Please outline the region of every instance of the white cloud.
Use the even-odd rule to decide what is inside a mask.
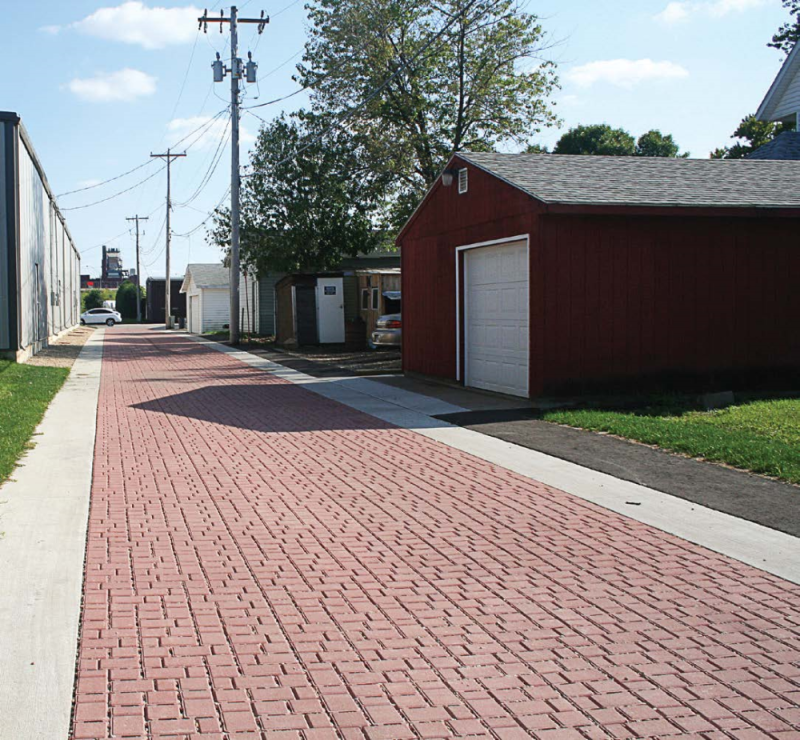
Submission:
[[[765,5],[771,0],[673,0],[659,13],[655,16],[657,20],[667,24],[674,24],[688,19],[692,16],[702,15],[708,17],[723,17],[732,13],[742,13]]]
[[[100,8],[83,19],[67,26],[85,34],[109,40],[142,46],[146,49],[157,49],[172,45],[178,45],[193,41],[197,32],[197,19],[202,13],[198,7],[188,6],[171,8],[159,7],[149,7],[138,0],[131,0],[118,6]]]
[[[177,142],[187,137],[185,141],[181,141],[179,146],[183,148],[191,144],[193,148],[200,149],[211,147],[217,147],[221,138],[226,137],[229,126],[229,119],[224,116],[210,123],[212,117],[206,116],[196,116],[185,118],[177,118],[170,121],[167,125],[167,129]],[[255,136],[244,126],[240,124],[240,143],[248,144],[255,142]]]
[[[565,74],[566,78],[580,87],[589,87],[600,82],[626,88],[631,88],[645,81],[658,81],[679,79],[688,77],[689,73],[685,68],[678,64],[668,61],[654,61],[650,59],[631,60],[625,59],[617,59],[591,62],[571,69]]]
[[[656,19],[668,24],[674,24],[687,19],[690,14],[689,2],[670,2],[665,9],[656,15]]]
[[[61,27],[57,25],[47,25],[39,28],[38,30],[49,35],[57,35],[61,31]]]
[[[87,180],[82,180],[77,183],[77,187],[82,188],[90,188],[98,185],[103,181],[99,179],[85,179]]]
[[[141,71],[130,68],[126,68],[115,72],[107,73],[98,73],[94,77],[81,79],[75,78],[68,83],[67,88],[79,98],[92,102],[131,101],[137,98],[152,95],[156,89],[156,78]]]

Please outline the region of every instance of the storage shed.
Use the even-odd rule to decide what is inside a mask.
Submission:
[[[796,385],[800,377],[800,242],[800,168],[796,162],[761,160],[707,160],[484,153],[461,153],[455,156],[401,232],[404,341],[404,371],[459,381],[469,386],[524,397],[614,387],[630,388],[680,380],[707,386],[733,386],[781,377]]]
[[[313,274],[290,274],[281,279],[275,286],[276,306],[276,341],[280,344],[295,346],[323,344],[344,344],[346,339],[344,280],[341,272]]]
[[[165,288],[166,282],[165,278],[149,277],[146,281],[146,291],[145,307],[146,321],[150,323],[165,324]],[[181,292],[182,278],[171,278],[170,306],[171,314],[178,320],[187,318],[187,309],[186,296]]]
[[[187,268],[180,290],[186,303],[187,331],[198,334],[222,331],[229,326],[230,316],[230,269],[222,264],[189,264]],[[258,333],[258,289],[256,281],[241,274],[240,279],[240,329],[242,333]]]
[[[59,335],[78,324],[80,316],[80,256],[50,188],[43,169],[19,116],[10,112],[0,112],[0,356],[19,361],[26,360]]]

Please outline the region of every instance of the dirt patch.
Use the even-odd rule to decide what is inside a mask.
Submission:
[[[74,329],[61,337],[54,343],[45,348],[28,360],[27,365],[71,368],[81,351],[83,346],[94,331],[95,327],[81,326]]]

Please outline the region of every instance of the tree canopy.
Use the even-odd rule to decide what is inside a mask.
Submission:
[[[791,20],[783,24],[773,36],[771,41],[768,46],[782,51],[788,55],[800,38],[800,0],[782,0],[782,4],[790,13]]]
[[[262,127],[251,155],[249,176],[244,178],[241,201],[241,262],[247,272],[321,270],[335,267],[342,257],[373,250],[380,244],[376,194],[379,176],[363,167],[361,155],[347,135],[330,130],[325,120],[308,115],[289,117],[283,116]],[[227,249],[230,245],[230,222],[227,208],[217,212],[209,240]]]
[[[313,113],[347,120],[347,129],[358,142],[368,167],[385,175],[385,198],[394,205],[392,224],[399,225],[434,181],[451,154],[462,149],[491,150],[500,142],[527,144],[531,136],[556,121],[549,99],[556,82],[554,65],[540,61],[546,35],[536,15],[525,12],[517,0],[317,0],[310,5],[310,36],[297,80],[310,87]]]
[[[739,159],[747,157],[753,151],[770,142],[781,133],[794,130],[794,126],[789,123],[776,123],[760,121],[752,114],[745,117],[733,133],[731,137],[740,140],[732,145],[716,149],[709,156],[716,159]]]
[[[95,288],[88,291],[84,297],[84,310],[89,310],[102,307],[105,299],[103,291]]]
[[[628,132],[621,128],[614,128],[607,124],[595,124],[593,125],[580,125],[569,130],[560,138],[554,149],[555,154],[667,157],[688,156],[679,154],[679,148],[671,135],[664,135],[658,130],[648,131],[637,140]]]

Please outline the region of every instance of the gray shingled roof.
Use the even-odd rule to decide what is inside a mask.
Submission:
[[[554,204],[643,206],[800,208],[800,165],[794,162],[767,160],[670,159],[666,158],[460,152],[456,155],[546,203]]]
[[[222,288],[229,287],[230,273],[229,269],[221,264],[200,264],[196,263],[187,265],[187,278],[190,273],[196,286],[200,288]]]
[[[787,131],[780,134],[770,142],[754,151],[748,155],[747,159],[786,160],[800,160],[800,133]]]

